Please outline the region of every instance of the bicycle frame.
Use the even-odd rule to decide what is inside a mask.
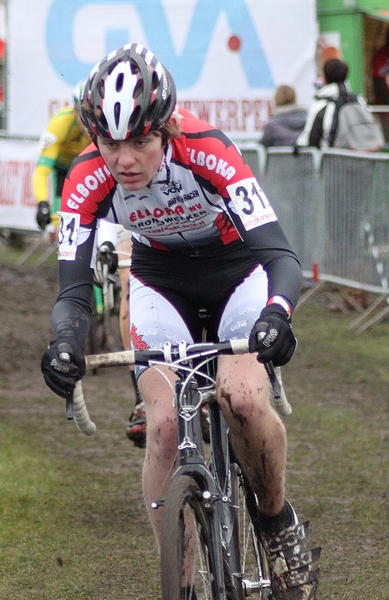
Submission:
[[[161,365],[172,367],[177,375],[174,393],[178,418],[178,443],[179,465],[172,478],[170,483],[185,475],[195,481],[198,487],[199,500],[207,519],[213,540],[220,540],[214,544],[214,599],[225,600],[224,585],[226,578],[226,563],[229,570],[228,584],[234,592],[226,597],[241,600],[253,593],[261,593],[263,598],[270,598],[270,580],[262,549],[257,547],[260,567],[257,579],[253,581],[244,580],[240,562],[237,515],[237,507],[233,497],[232,474],[240,467],[231,454],[227,427],[215,398],[215,373],[213,369],[203,372],[204,365],[213,364],[217,354],[241,354],[249,352],[247,339],[215,344],[200,344],[172,346],[168,344],[161,350],[126,351],[86,357],[87,366],[91,369],[102,366],[145,365],[157,369]],[[79,429],[88,435],[93,435],[96,428],[89,418],[84,401],[80,382],[77,382],[72,407],[69,398],[67,404],[68,418],[74,418]],[[200,411],[203,402],[209,403],[211,458],[205,459],[200,420]],[[248,496],[248,513],[255,514],[251,501],[254,495],[244,476],[240,475]],[[152,506],[156,509],[164,504],[164,499],[156,499]],[[205,378],[206,384],[198,387],[197,375]],[[203,361],[196,367],[191,366],[190,360]],[[266,367],[273,379],[272,366]]]
[[[179,466],[173,475],[171,481],[184,475],[188,475],[196,481],[202,493],[202,502],[206,513],[211,514],[217,513],[217,519],[210,519],[211,534],[214,540],[220,539],[221,544],[215,544],[216,556],[216,568],[213,573],[216,589],[224,589],[225,577],[225,559],[227,555],[231,578],[230,584],[236,590],[237,598],[242,599],[247,595],[267,589],[270,591],[270,580],[264,558],[261,554],[261,566],[262,576],[255,582],[244,581],[241,571],[239,548],[239,536],[236,513],[237,508],[233,502],[230,477],[232,465],[236,462],[231,454],[228,429],[217,403],[214,382],[216,371],[216,364],[213,358],[206,361],[199,367],[188,374],[178,369],[175,394],[178,422],[178,434]],[[205,397],[208,404],[211,436],[210,441],[211,449],[209,461],[205,458],[200,419],[200,408],[204,401]],[[201,369],[205,362],[212,368],[204,375],[212,380],[212,386],[198,387],[196,375],[204,376]],[[154,504],[155,509],[163,504],[163,499]],[[220,600],[224,600],[225,596],[221,591]]]

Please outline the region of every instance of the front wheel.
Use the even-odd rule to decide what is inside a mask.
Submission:
[[[231,483],[232,499],[236,512],[236,518],[238,525],[239,550],[242,582],[243,586],[243,593],[244,597],[254,595],[261,600],[270,600],[272,597],[270,574],[265,553],[260,540],[257,535],[253,523],[252,518],[256,515],[258,510],[257,499],[254,493],[237,464],[233,463],[231,466]]]
[[[214,513],[208,511],[202,496],[201,490],[193,478],[183,474],[172,481],[165,500],[161,544],[161,566],[162,600],[223,600],[224,596],[224,587],[221,574],[223,569],[215,544],[220,544],[220,539],[214,539],[213,526]]]

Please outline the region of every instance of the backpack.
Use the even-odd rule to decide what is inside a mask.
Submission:
[[[344,148],[362,151],[375,151],[379,150],[384,146],[385,142],[381,127],[373,115],[368,109],[366,102],[361,96],[348,92],[343,82],[339,85],[339,98],[331,101],[335,102],[335,109],[331,128],[329,133],[328,142],[330,147]]]

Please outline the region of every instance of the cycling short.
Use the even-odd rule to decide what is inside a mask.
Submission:
[[[131,335],[133,348],[162,347],[166,341],[176,344],[183,340],[189,343],[201,341],[203,328],[207,328],[207,340],[212,341],[248,337],[254,323],[267,301],[267,275],[253,256],[240,241],[226,246],[214,248],[211,252],[198,252],[192,255],[184,253],[160,251],[143,245],[134,240],[132,260],[132,273],[130,287],[131,325]],[[199,316],[199,311],[205,309],[209,317],[204,319]]]

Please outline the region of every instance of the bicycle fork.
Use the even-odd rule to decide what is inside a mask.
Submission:
[[[180,400],[177,407],[178,417],[179,445],[179,459],[180,465],[174,476],[187,475],[193,477],[199,486],[201,497],[199,498],[206,514],[211,537],[213,541],[214,563],[213,574],[214,580],[213,584],[217,599],[226,600],[224,582],[223,553],[221,541],[221,516],[220,507],[228,502],[228,498],[223,493],[206,465],[204,458],[204,446],[200,418],[200,399],[197,382],[192,380],[183,388],[183,383],[179,378],[176,383],[176,398]]]

